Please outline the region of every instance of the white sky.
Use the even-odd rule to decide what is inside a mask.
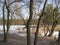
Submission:
[[[24,16],[26,18],[29,15],[29,9],[25,7],[22,8],[22,13]],[[2,13],[2,4],[0,4],[0,18],[2,18],[3,13]],[[29,5],[29,2],[28,2],[29,0],[26,1],[26,0],[24,0],[25,1],[25,4]],[[48,4],[51,4],[52,3],[52,0],[48,0]],[[20,4],[18,3],[19,6],[21,6],[24,5],[24,3],[21,2]],[[41,10],[43,8],[43,2],[40,8]],[[12,7],[13,5],[11,6]],[[13,9],[13,8],[10,8]],[[1,1],[1,0],[0,0]],[[3,0],[2,1],[3,1]],[[10,0],[11,1],[11,0]],[[13,1],[13,0],[12,1]]]

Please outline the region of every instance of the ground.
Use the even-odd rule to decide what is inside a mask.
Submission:
[[[8,36],[8,40],[9,41],[5,42],[2,41],[3,37],[2,39],[3,35],[1,33],[0,36],[0,45],[27,45],[26,42],[26,36],[20,36],[13,34],[9,34]],[[55,40],[51,37],[47,37],[43,36],[45,37],[38,37],[38,40],[37,45],[59,45],[56,40]],[[34,39],[33,41],[34,37],[33,36],[31,37],[32,41],[32,45],[33,45],[33,44]]]

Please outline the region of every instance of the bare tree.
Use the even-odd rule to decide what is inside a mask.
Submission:
[[[9,29],[9,21],[10,11],[9,7],[11,7],[9,6],[16,2],[20,2],[22,0],[16,0],[13,2],[11,2],[8,6],[6,0],[4,0],[3,9],[3,23],[4,35],[4,41],[7,41],[7,37]],[[6,6],[7,12],[7,32],[5,32],[5,20],[4,9],[5,5]]]
[[[56,1],[56,0],[55,1],[56,7],[54,8],[53,13],[53,22],[51,30],[48,36],[51,36],[52,35],[55,28],[58,22],[59,18],[59,17],[55,17],[55,20],[54,18],[55,14],[54,14],[56,10],[57,9],[58,9],[59,2],[58,5]],[[58,14],[56,15],[58,16]],[[59,12],[58,11],[58,13],[59,13]]]
[[[27,45],[31,45],[31,39],[30,28],[30,23],[32,19],[33,13],[33,0],[30,0],[30,6],[29,11],[30,9],[30,14],[29,18],[27,22],[26,29],[27,27]]]
[[[45,8],[47,1],[48,0],[45,0],[45,1],[42,12],[40,16],[39,17],[37,25],[36,33],[35,34],[34,45],[37,45],[37,40],[39,28],[40,20],[42,18]]]
[[[5,42],[6,41],[6,37],[5,28],[5,18],[4,9],[6,2],[7,1],[4,1],[3,8],[3,25],[4,37],[3,41]]]

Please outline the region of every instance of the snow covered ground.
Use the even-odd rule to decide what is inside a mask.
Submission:
[[[19,32],[20,31],[15,29],[22,27],[26,27],[23,25],[11,25],[9,31],[10,29],[9,33],[12,34],[14,34],[22,36],[26,36],[27,35],[23,33],[19,33]],[[54,37],[58,38],[58,34],[59,32],[58,31],[54,31],[53,36]],[[0,32],[0,34],[3,34],[3,25],[0,25],[0,30],[2,30],[2,32]],[[42,32],[42,37],[44,35]],[[6,29],[6,26],[5,27]]]
[[[26,27],[23,25],[11,25],[9,30],[17,30],[15,29],[22,27]],[[3,30],[3,25],[0,25],[0,30]],[[6,27],[5,25],[5,29],[8,29]]]

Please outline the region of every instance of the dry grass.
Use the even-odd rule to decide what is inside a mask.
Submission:
[[[39,28],[39,33],[44,33],[44,27],[43,26]],[[60,25],[57,25],[54,30],[55,31],[60,31]],[[35,30],[31,30],[32,33],[35,33],[37,31]],[[51,27],[53,26],[49,26],[49,30],[51,30]],[[47,31],[47,27],[45,27],[45,31]]]

